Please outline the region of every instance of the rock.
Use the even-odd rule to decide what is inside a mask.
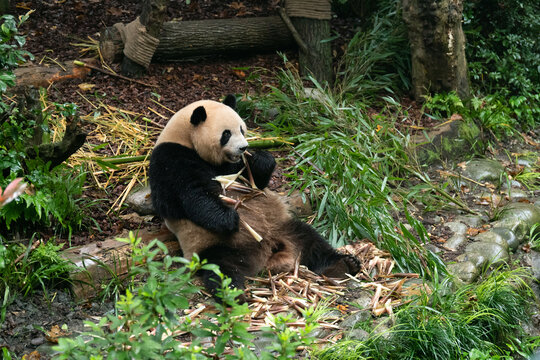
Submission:
[[[370,336],[375,337],[382,337],[383,339],[387,339],[391,336],[390,325],[390,319],[388,318],[380,318],[375,321],[373,326],[373,330]]]
[[[339,325],[341,329],[353,329],[358,324],[367,321],[371,319],[371,315],[369,311],[365,310],[360,310],[346,317]]]
[[[355,300],[353,301],[353,305],[360,309],[366,309],[368,308],[373,296],[373,294],[365,290],[361,290],[356,296]]]
[[[522,187],[521,183],[515,180],[511,180],[510,183],[510,187],[518,189]],[[504,189],[508,189],[508,184],[507,182],[503,182],[502,187]]]
[[[520,158],[518,158],[517,163],[519,165],[521,165],[525,167],[530,168],[536,164],[538,160],[537,158],[533,157],[528,158],[524,157]]]
[[[480,268],[486,265],[496,265],[509,260],[509,254],[506,248],[498,244],[489,242],[485,242],[475,242],[467,245],[464,253],[458,257],[458,260],[463,261],[471,261],[476,267]]]
[[[477,141],[481,134],[479,129],[473,122],[453,121],[426,133],[414,136],[413,141],[418,145],[417,150],[418,158],[421,163],[430,164],[438,163],[442,160],[458,160],[468,155],[473,151],[478,150],[479,153],[483,151],[477,147],[484,145]]]
[[[508,246],[511,251],[516,251],[519,245],[519,242],[516,236],[512,230],[505,228],[497,227],[490,230],[495,233],[496,233],[502,237],[506,242]]]
[[[540,252],[539,252],[532,250],[530,253],[530,259],[533,276],[538,280],[540,280]]]
[[[461,234],[457,234],[459,235],[454,235],[447,240],[445,244],[445,247],[455,251],[458,247],[465,243],[466,239],[466,236]]]
[[[511,201],[515,201],[528,198],[529,194],[525,191],[518,189],[512,189],[508,191],[508,196]]]
[[[499,227],[506,228],[513,231],[517,239],[520,243],[524,241],[530,230],[533,225],[540,222],[540,209],[532,204],[517,202],[519,203],[511,203],[505,206],[501,211],[498,220],[493,223],[493,227]]]
[[[500,245],[506,249],[508,252],[508,244],[505,238],[502,237],[498,232],[494,232],[490,230],[491,231],[487,231],[480,233],[473,238],[475,241],[495,243]]]
[[[31,345],[36,346],[38,346],[44,343],[45,342],[45,338],[43,336],[39,336],[30,340]]]
[[[475,228],[479,227],[486,222],[486,219],[481,216],[471,215],[461,215],[457,217],[456,217],[455,221],[457,222],[461,222],[471,227]]]
[[[475,159],[466,163],[465,167],[463,171],[463,175],[476,181],[481,182],[490,182],[495,184],[500,185],[503,177],[504,169],[501,163],[495,160],[485,159]]]
[[[133,190],[129,194],[126,199],[126,203],[136,212],[141,216],[155,214],[154,209],[152,203],[150,189],[148,185],[143,187],[138,187]]]
[[[449,273],[455,276],[465,283],[470,283],[474,281],[478,277],[479,273],[479,267],[475,266],[471,261],[464,261],[466,262],[453,263],[447,265],[447,269]]]
[[[367,340],[369,337],[370,336],[368,332],[362,329],[352,329],[348,334],[348,338],[361,341]]]
[[[427,244],[425,247],[427,250],[435,254],[438,254],[442,252],[443,250],[440,248],[432,244]]]
[[[464,224],[460,222],[454,221],[456,222],[449,222],[444,225],[446,226],[455,234],[463,235],[466,234],[467,228],[468,227]]]
[[[327,336],[332,332],[331,329],[329,329],[321,327],[318,327],[312,331],[309,335],[319,339],[325,338]]]

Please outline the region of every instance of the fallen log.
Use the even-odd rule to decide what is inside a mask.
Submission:
[[[50,66],[42,65],[36,65],[20,67],[14,70],[14,73],[16,77],[16,88],[31,86],[38,88],[41,87],[47,87],[52,83],[75,79],[83,79],[90,73],[91,69],[73,65],[73,62],[68,62]],[[87,58],[86,62],[92,64],[93,60]]]
[[[207,57],[215,55],[261,53],[283,49],[294,48],[295,42],[288,28],[278,15],[268,17],[240,18],[189,21],[172,21],[164,23],[159,38],[160,42],[154,54],[152,62],[178,62],[194,58]],[[118,62],[122,58],[124,45],[118,25],[106,29],[101,33],[100,52],[106,62]]]
[[[62,257],[73,262],[76,267],[76,271],[69,275],[73,285],[73,291],[76,298],[81,300],[92,298],[98,295],[101,289],[101,285],[105,284],[114,277],[121,277],[127,274],[132,265],[131,245],[124,242],[117,241],[116,238],[123,236],[118,236],[101,242],[96,242],[83,246],[69,249],[61,253]],[[138,236],[142,238],[142,243],[147,244],[152,240],[157,239],[165,244],[170,254],[177,254],[180,250],[180,246],[174,235],[164,228],[158,232],[146,231],[140,231]]]

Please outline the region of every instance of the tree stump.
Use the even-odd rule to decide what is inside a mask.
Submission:
[[[321,84],[328,83],[332,83],[334,77],[332,65],[332,61],[331,46],[329,41],[324,41],[330,39],[330,28],[331,8],[330,1],[326,0],[287,0],[285,4],[286,13],[290,18],[294,27],[293,31],[297,31],[305,46],[301,45],[299,56],[300,73],[304,76],[311,75]]]
[[[164,20],[167,6],[167,0],[144,0],[142,11],[140,17],[140,24],[146,28],[145,34],[158,40]],[[144,57],[142,61],[138,58],[140,55],[137,47],[143,46],[135,43],[133,51],[126,47],[125,57],[123,59],[121,69],[123,75],[130,77],[139,77],[144,73],[149,64],[153,54]],[[133,41],[143,41],[139,35],[138,39],[134,39]]]
[[[461,26],[463,6],[462,0],[443,0],[439,1],[415,0],[403,0],[403,17],[408,27],[409,40],[411,47],[412,73],[413,92],[416,99],[422,101],[425,94],[431,93],[455,91],[462,98],[467,98],[469,94],[469,84],[467,74],[467,65],[465,53],[465,37]]]
[[[332,63],[331,46],[329,42],[322,42],[330,37],[330,26],[329,21],[296,17],[291,19],[295,27],[307,46],[308,52],[299,50],[299,63],[300,73],[305,76],[311,75],[321,84],[327,83],[332,84],[334,75],[333,72]]]

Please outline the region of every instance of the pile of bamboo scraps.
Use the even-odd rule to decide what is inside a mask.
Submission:
[[[379,249],[372,243],[366,241],[362,241],[340,248],[341,251],[356,257],[361,263],[361,271],[354,276],[349,276],[350,280],[358,283],[361,288],[370,289],[375,291],[369,305],[372,315],[379,316],[386,313],[392,317],[393,315],[393,309],[410,301],[404,299],[428,290],[423,284],[404,284],[409,280],[419,278],[419,275],[414,273],[391,273],[396,263],[391,258],[389,253]]]
[[[303,266],[297,265],[293,273],[282,273],[274,275],[269,273],[269,277],[257,277],[247,278],[251,281],[246,290],[248,297],[249,306],[252,311],[250,318],[250,331],[256,331],[265,326],[272,326],[272,316],[281,313],[296,313],[297,319],[288,325],[304,327],[303,313],[307,308],[321,306],[333,306],[337,299],[345,294],[346,286],[339,283],[335,280],[319,276]],[[319,323],[320,327],[330,329],[339,329],[337,323],[340,318],[320,318]]]

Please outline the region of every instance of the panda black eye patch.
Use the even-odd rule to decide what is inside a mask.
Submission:
[[[220,142],[221,146],[222,146],[226,145],[231,137],[231,131],[229,130],[224,130],[221,137]]]
[[[245,134],[243,127],[240,127],[240,131],[242,135],[246,135]]]

